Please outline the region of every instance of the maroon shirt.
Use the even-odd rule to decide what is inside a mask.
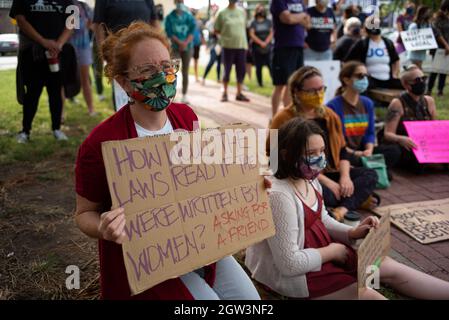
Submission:
[[[93,130],[79,148],[75,171],[76,179],[76,193],[90,201],[102,204],[102,212],[109,211],[111,207],[111,197],[109,192],[101,148],[101,143],[106,141],[130,139],[138,137],[129,104],[127,105],[93,129]],[[131,296],[121,246],[113,242],[99,239],[100,276],[101,299],[160,299],[175,300],[186,299],[191,300],[194,298],[179,278],[167,280],[135,296]],[[168,118],[172,125],[173,129],[183,129],[193,131],[193,121],[199,121],[196,115],[188,105],[172,103],[166,110]],[[215,276],[215,264],[205,267],[206,271],[205,279],[212,287]]]

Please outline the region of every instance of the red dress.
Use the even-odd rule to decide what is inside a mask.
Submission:
[[[101,149],[101,143],[105,141],[129,139],[138,137],[129,104],[93,129],[89,135],[80,147],[77,158],[75,171],[76,177],[76,193],[93,202],[102,203],[104,212],[110,210],[111,201]],[[99,239],[99,246],[101,299],[114,299],[126,300],[130,299],[147,300],[175,300],[194,299],[187,288],[179,278],[169,279],[137,295],[131,296],[121,246],[113,242]],[[174,129],[184,129],[189,131],[193,130],[193,122],[199,119],[188,105],[173,103],[166,109],[168,118]],[[205,267],[205,279],[212,287],[215,277],[215,263]]]
[[[307,273],[306,276],[309,294],[309,298],[314,298],[324,296],[344,288],[352,284],[357,281],[357,257],[356,253],[352,248],[347,246],[348,252],[348,258],[345,265],[338,265],[333,262],[323,263],[320,271]],[[321,212],[323,204],[323,200],[321,194],[314,189],[318,203],[318,210],[314,211],[304,203],[298,195],[303,205],[304,211],[304,231],[305,233],[304,248],[320,248],[325,247],[333,242],[326,228],[321,219]]]

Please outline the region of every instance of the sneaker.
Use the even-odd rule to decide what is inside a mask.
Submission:
[[[442,97],[443,96],[443,92],[441,91],[440,90],[437,94],[438,97]]]
[[[23,132],[21,132],[17,135],[16,139],[18,143],[24,144],[29,142],[29,134],[26,133],[22,131]]]
[[[54,136],[56,139],[56,140],[60,141],[64,141],[68,140],[68,137],[60,130],[54,130],[53,132]]]
[[[249,87],[248,86],[243,84],[242,86],[242,90],[245,91],[250,91]]]
[[[223,93],[221,100],[221,102],[227,102],[228,100],[228,95],[225,93]]]
[[[98,113],[94,111],[90,112],[89,111],[89,116],[92,117],[94,117],[98,115]]]
[[[238,94],[236,97],[236,99],[237,101],[248,102],[251,100],[249,99],[244,95],[242,94]]]
[[[101,102],[105,100],[106,99],[104,95],[102,94],[100,95],[98,95],[98,100]]]

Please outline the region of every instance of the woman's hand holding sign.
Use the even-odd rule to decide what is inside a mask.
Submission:
[[[101,235],[103,239],[107,240],[112,241],[118,244],[122,244],[125,238],[125,234],[124,229],[126,223],[125,216],[123,208],[118,208],[101,214],[100,219],[100,223],[98,227],[98,230]]]

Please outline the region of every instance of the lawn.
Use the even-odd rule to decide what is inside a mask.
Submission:
[[[22,114],[22,106],[18,104],[16,100],[15,79],[15,70],[0,71],[0,165],[10,164],[15,161],[23,161],[38,162],[44,159],[52,157],[55,153],[71,155],[71,159],[74,160],[76,155],[76,151],[79,145],[96,124],[113,113],[111,106],[111,90],[106,80],[104,83],[106,85],[105,92],[106,100],[100,103],[95,97],[95,107],[98,115],[94,117],[90,117],[81,95],[78,96],[79,104],[67,102],[65,109],[65,123],[61,128],[68,136],[70,140],[60,142],[56,141],[52,135],[51,128],[50,112],[48,106],[48,99],[45,89],[41,97],[38,111],[34,120],[31,136],[31,143],[24,145],[16,143],[15,136],[21,130]]]

